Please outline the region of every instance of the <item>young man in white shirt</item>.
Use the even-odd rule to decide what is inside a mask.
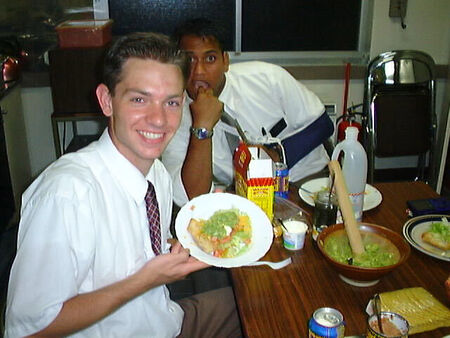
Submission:
[[[66,154],[51,165],[34,181],[24,194],[18,238],[17,254],[11,272],[7,301],[5,337],[40,336],[108,337],[173,337],[179,335],[190,336],[204,310],[199,311],[198,317],[192,315],[192,302],[186,299],[182,305],[187,311],[185,318],[182,308],[170,299],[166,284],[183,278],[189,273],[205,268],[206,264],[195,259],[177,242],[170,247],[168,243],[172,201],[172,186],[170,177],[158,158],[179,126],[187,71],[186,58],[166,36],[149,33],[136,33],[118,39],[107,52],[104,67],[104,82],[97,87],[96,93],[103,112],[109,119],[109,125],[99,140],[75,153]],[[154,186],[159,212],[161,238],[159,242],[160,253],[152,248],[145,199],[149,182]],[[229,298],[232,293],[228,290],[215,290],[213,295],[199,300],[200,304],[217,308],[217,317],[204,317],[213,324],[223,321],[222,303],[238,325],[237,313]],[[217,334],[223,327],[204,326],[203,330]],[[228,324],[226,334],[239,336],[239,327],[230,328]]]
[[[223,50],[220,34],[212,21],[204,19],[196,19],[187,22],[176,31],[175,37],[180,47],[189,54],[191,62],[191,70],[187,86],[188,97],[184,105],[183,115],[180,127],[163,154],[162,160],[174,180],[175,203],[182,205],[194,197],[210,191],[213,181],[228,185],[233,181],[232,155],[235,145],[230,140],[232,135],[238,135],[234,127],[223,118],[225,114],[237,120],[249,137],[256,139],[267,134],[280,139],[284,147],[291,181],[295,182],[320,171],[326,167],[329,158],[322,144],[333,133],[334,127],[318,97],[279,66],[263,62],[244,62],[230,65],[228,53]]]

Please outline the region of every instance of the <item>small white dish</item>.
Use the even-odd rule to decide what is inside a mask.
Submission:
[[[314,206],[314,197],[316,193],[329,187],[329,177],[324,177],[311,180],[303,183],[299,189],[299,195],[304,202],[311,206]],[[364,200],[363,211],[367,211],[372,209],[378,206],[382,201],[382,196],[379,190],[369,184],[366,184]],[[312,193],[305,192],[307,191]]]
[[[353,286],[362,287],[369,287],[375,285],[379,282],[379,279],[370,281],[359,281],[351,279],[340,274],[339,273],[339,277],[346,283]]]

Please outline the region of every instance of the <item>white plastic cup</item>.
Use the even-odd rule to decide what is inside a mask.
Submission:
[[[284,226],[283,231],[283,243],[285,248],[289,250],[299,250],[304,247],[305,237],[308,228],[307,224],[301,221],[295,220],[287,220],[282,222]]]

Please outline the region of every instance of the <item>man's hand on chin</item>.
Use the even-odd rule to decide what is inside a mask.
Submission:
[[[215,96],[211,88],[207,88],[199,87],[198,90],[197,97],[190,105],[191,115],[192,113],[193,125],[195,127],[199,127],[206,128],[210,131],[214,127],[220,118],[223,107],[223,103]]]

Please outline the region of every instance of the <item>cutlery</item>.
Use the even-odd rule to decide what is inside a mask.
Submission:
[[[299,189],[304,191],[305,192],[309,194],[314,195],[315,193],[309,190],[304,188],[305,187],[300,186],[300,188]]]
[[[245,266],[252,266],[267,265],[273,269],[280,269],[288,265],[292,262],[292,259],[290,257],[286,259],[278,262],[262,261],[257,261],[253,263],[251,263]]]
[[[378,323],[378,328],[379,326],[380,333],[384,334],[384,331],[382,326],[381,311],[381,302],[379,294],[375,294],[373,301],[374,308],[376,315]]]
[[[236,119],[232,117],[224,110],[222,110],[221,120],[227,124],[235,127],[242,140],[245,144],[249,144],[249,141],[245,133],[241,127],[239,123]]]

